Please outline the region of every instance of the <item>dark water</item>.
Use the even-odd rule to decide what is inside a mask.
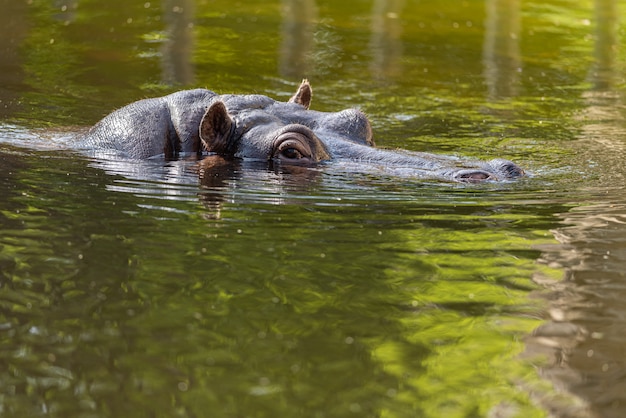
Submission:
[[[2,0],[0,18],[0,415],[10,417],[50,416],[63,417],[515,417],[620,417],[626,414],[626,370],[624,349],[626,280],[626,125],[623,3],[616,0],[522,2],[518,0],[452,1],[186,1]],[[295,173],[276,172],[247,163],[227,164],[215,157],[202,161],[111,161],[86,158],[71,151],[72,135],[127,102],[190,87],[207,87],[221,93],[259,93],[286,100],[304,76],[312,80],[316,110],[337,110],[357,105],[371,117],[378,145],[465,156],[512,158],[533,175],[511,184],[453,185],[375,172],[358,174],[339,164]]]

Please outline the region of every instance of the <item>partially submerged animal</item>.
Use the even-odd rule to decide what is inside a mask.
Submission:
[[[266,161],[273,164],[311,166],[327,161],[347,159],[358,164],[388,167],[413,172],[415,176],[437,178],[467,182],[513,179],[524,175],[524,171],[511,161],[500,159],[485,161],[468,161],[433,154],[396,151],[375,148],[370,123],[364,113],[356,109],[349,109],[337,112],[322,112],[309,110],[312,94],[310,83],[305,79],[288,102],[280,102],[263,95],[220,95],[205,89],[184,90],[163,97],[140,100],[113,112],[94,125],[82,139],[82,145],[90,149],[105,150],[123,158],[143,159],[162,155],[167,159],[174,159],[184,153],[215,153],[226,157]]]

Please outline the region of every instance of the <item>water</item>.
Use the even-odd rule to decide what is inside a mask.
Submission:
[[[626,114],[624,99],[623,3],[616,0],[524,2],[514,0],[458,1],[219,1],[107,2],[30,0],[0,3],[0,250],[0,415],[7,416],[107,417],[112,416],[310,417],[623,416],[626,411],[623,345],[626,200],[624,177]],[[232,164],[213,157],[202,161],[114,161],[83,156],[72,151],[73,136],[115,108],[137,99],[191,87],[207,87],[221,93],[259,93],[286,100],[305,76],[314,84],[313,109],[331,111],[357,105],[370,116],[379,146],[483,158],[506,157],[529,169],[530,177],[505,184],[460,185],[409,178],[384,172],[353,172],[349,166],[330,164],[311,171],[281,172],[247,162]]]

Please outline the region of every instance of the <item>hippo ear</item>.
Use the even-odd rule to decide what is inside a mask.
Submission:
[[[312,97],[312,89],[307,79],[303,79],[303,80],[294,96],[291,97],[289,101],[291,103],[296,103],[301,105],[307,109],[309,109]]]
[[[232,129],[234,125],[233,121],[229,115],[223,102],[216,100],[207,110],[202,118],[199,129],[199,134],[202,142],[207,151],[222,154],[232,154],[232,145],[230,140]]]

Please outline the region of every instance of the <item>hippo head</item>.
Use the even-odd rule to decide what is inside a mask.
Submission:
[[[259,160],[288,165],[311,166],[327,160],[349,160],[363,167],[383,167],[394,172],[401,172],[413,176],[447,178],[455,181],[472,182],[519,177],[524,172],[512,162],[499,159],[488,162],[473,161],[467,162],[457,158],[423,153],[415,153],[374,148],[371,125],[364,113],[356,109],[349,109],[338,112],[321,112],[309,110],[312,94],[310,83],[305,79],[289,102],[279,102],[263,95],[220,95],[209,106],[201,120],[199,131],[200,138],[206,150],[223,156]]]
[[[201,121],[199,131],[201,140],[207,151],[240,158],[266,160],[277,162],[282,164],[313,165],[333,158],[332,144],[341,141],[373,147],[372,132],[368,118],[360,110],[350,109],[339,112],[318,112],[309,110],[312,94],[311,86],[305,79],[289,102],[278,102],[262,95],[228,95],[222,96],[208,107]]]

